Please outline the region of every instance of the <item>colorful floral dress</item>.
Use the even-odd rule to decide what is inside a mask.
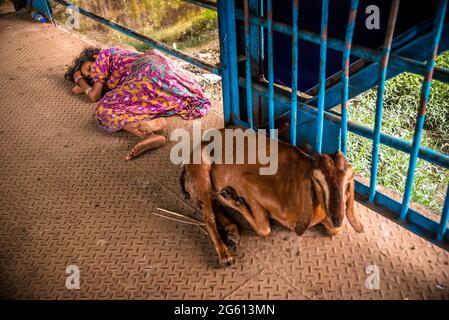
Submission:
[[[113,132],[121,129],[128,124],[143,120],[177,115],[184,119],[193,119],[205,116],[210,109],[211,104],[200,87],[187,72],[178,67],[166,57],[156,50],[150,50],[145,53],[133,52],[118,48],[108,48],[100,51],[96,60],[96,65],[92,73],[93,82],[101,82],[108,86],[111,90],[107,92],[99,102],[96,109],[96,118],[100,126],[109,132]]]

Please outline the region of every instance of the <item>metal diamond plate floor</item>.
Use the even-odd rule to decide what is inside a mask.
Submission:
[[[449,253],[429,243],[358,204],[357,209],[366,227],[366,233],[359,235],[346,226],[340,236],[330,239],[318,229],[309,230],[302,238],[276,225],[270,237],[259,238],[247,227],[243,228],[242,244],[237,250],[237,264],[227,269],[217,266],[217,258],[209,238],[194,227],[163,219],[152,214],[159,207],[199,217],[181,195],[178,179],[181,169],[168,161],[170,146],[148,153],[132,162],[124,162],[124,154],[137,140],[126,133],[107,134],[96,126],[93,115],[95,105],[70,93],[71,85],[62,80],[65,67],[86,44],[79,39],[48,24],[34,24],[24,15],[1,13],[0,18],[0,154],[0,297],[18,299],[330,299],[449,299]],[[74,264],[80,269],[80,289],[66,289],[66,267]],[[222,127],[220,106],[215,104],[213,110],[202,122],[205,127]],[[170,118],[170,125],[165,133],[176,127],[191,127],[193,123]],[[378,267],[379,289],[372,288],[370,266]]]

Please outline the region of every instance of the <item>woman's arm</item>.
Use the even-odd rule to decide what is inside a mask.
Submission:
[[[75,84],[81,89],[74,88],[74,93],[81,91],[85,93],[91,100],[92,102],[96,102],[97,101],[101,98],[103,87],[103,83],[99,83],[99,82],[94,83],[93,87],[90,86],[84,78],[81,78],[81,73],[82,72],[78,71],[74,73]]]

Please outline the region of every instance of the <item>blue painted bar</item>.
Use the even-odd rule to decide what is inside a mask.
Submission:
[[[320,54],[319,83],[318,112],[316,123],[316,132],[315,151],[321,154],[322,144],[323,125],[324,117],[324,101],[325,97],[326,75],[326,64],[327,44],[328,24],[329,4],[329,0],[322,0],[321,21],[321,31]]]
[[[297,102],[298,80],[298,50],[299,36],[298,32],[299,10],[299,0],[293,0],[293,6],[292,29],[292,66],[291,105],[290,138],[290,142],[292,145],[296,145],[297,113]]]
[[[449,155],[444,154],[424,147],[420,147],[418,156],[422,159],[436,165],[449,169]],[[380,139],[380,143],[389,147],[394,148],[403,152],[410,154],[413,145],[408,141],[389,135],[381,133]],[[371,128],[348,121],[348,131],[368,139],[373,140],[373,131]],[[277,94],[275,96],[275,101],[278,106],[280,113],[279,118],[290,115],[290,99],[285,96]],[[341,116],[337,113],[333,111],[325,111],[324,114],[325,119],[341,127]],[[298,110],[314,117],[317,115],[317,109],[304,103],[299,102],[298,106]],[[253,82],[253,93],[264,97],[268,96],[266,88],[259,84]],[[245,80],[242,76],[239,83],[241,87],[245,87]]]
[[[267,42],[268,50],[267,48],[268,70],[268,109],[269,129],[275,129],[274,118],[274,77],[273,54],[273,29],[272,25],[273,17],[273,11],[272,0],[267,0]]]
[[[260,40],[260,44],[261,56],[262,60],[263,60],[265,56],[264,47],[264,38],[263,34],[264,28],[262,25],[258,25],[260,26],[260,35],[261,33]],[[260,0],[260,14],[262,18],[264,15],[264,0]],[[252,19],[252,18],[250,15],[250,24]]]
[[[351,5],[345,38],[345,48],[343,52],[342,73],[342,91],[341,114],[341,150],[346,157],[347,151],[347,132],[348,112],[347,108],[348,98],[349,74],[350,55],[353,35],[359,2],[359,0],[352,0]]]
[[[228,36],[226,40],[228,42],[229,54],[228,53],[229,59],[230,84],[231,96],[231,122],[236,119],[240,119],[239,95],[238,74],[238,61],[236,39],[237,39],[236,30],[235,7],[235,0],[226,0],[226,15],[227,21],[226,26],[228,30]]]
[[[425,74],[425,65],[420,61],[408,58],[395,54],[391,54],[389,59],[391,64],[395,64],[398,66],[402,66],[410,72],[421,75]],[[374,49],[353,45],[351,49],[351,55],[357,57],[375,62],[380,62],[382,58],[382,53]],[[300,39],[309,41],[316,44],[321,44],[320,35],[311,31],[299,30],[299,37]],[[437,80],[448,83],[449,69],[440,67],[435,67],[434,78]],[[292,30],[291,26],[279,22],[273,21],[273,30],[288,35],[292,36]],[[334,38],[328,38],[328,48],[343,52],[345,47],[345,42]],[[251,24],[267,27],[267,21],[263,18],[251,16],[250,21]],[[236,8],[236,18],[243,21],[244,19],[244,14],[242,10]]]
[[[444,238],[444,236],[448,229],[449,215],[449,185],[448,187],[444,205],[438,230],[437,237],[437,241],[442,241]]]
[[[256,26],[250,26],[250,51],[251,59],[252,75],[257,75],[262,73],[261,68],[263,61],[261,58],[261,43],[263,28]],[[260,0],[249,0],[249,15],[259,15],[261,10],[260,5]],[[258,116],[260,111],[260,107],[255,110],[253,105],[253,117]]]
[[[245,18],[244,27],[245,37],[244,35],[245,41],[245,65],[246,71],[245,69],[246,85],[246,105],[248,122],[250,126],[250,128],[254,128],[253,117],[253,111],[252,90],[252,86],[251,63],[251,54],[250,31],[250,24],[249,20],[250,16],[249,7],[249,0],[244,0],[244,8]]]
[[[370,185],[369,202],[372,203],[376,192],[377,177],[378,165],[379,147],[381,128],[385,87],[388,62],[397,17],[400,1],[398,0],[393,0],[390,11],[384,45],[382,52],[383,56],[379,66],[379,70],[378,89],[376,103],[376,110],[374,128],[373,145],[372,149],[371,170]]]
[[[441,0],[440,3],[435,20],[433,32],[432,55],[427,61],[426,72],[422,87],[421,96],[416,125],[414,135],[407,176],[402,206],[400,219],[404,221],[407,217],[408,208],[410,203],[412,191],[414,176],[421,139],[422,132],[425,120],[426,108],[429,99],[435,61],[437,55],[439,42],[440,42],[447,5],[448,0]]]
[[[226,25],[227,21],[226,14],[226,0],[218,0],[217,3],[218,16],[219,32],[220,54],[221,73],[222,81],[223,110],[224,116],[224,123],[229,125],[231,116],[231,103],[230,90],[229,67],[229,53],[228,42],[225,40],[228,38],[228,34]]]
[[[195,58],[173,48],[148,37],[138,33],[135,31],[112,21],[108,20],[89,11],[83,8],[79,7],[79,12],[85,16],[100,23],[110,27],[132,38],[136,39],[145,43],[152,47],[162,51],[175,57],[186,61],[198,67],[206,70],[210,72],[215,74],[220,75],[220,69],[217,67],[201,61]],[[64,0],[51,0],[67,7],[75,5]]]
[[[47,18],[54,26],[55,24],[53,17],[53,11],[48,1],[46,0],[27,0],[27,7],[31,7],[37,11],[45,15],[46,19]]]

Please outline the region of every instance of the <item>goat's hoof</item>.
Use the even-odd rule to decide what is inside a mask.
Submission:
[[[231,246],[237,246],[240,242],[240,234],[237,226],[233,224],[229,224],[231,225],[226,226],[224,230],[225,230],[226,234],[226,243]]]
[[[239,236],[238,232],[232,231],[228,231],[226,237],[226,241],[228,245],[235,246],[239,245],[240,241],[240,234]]]
[[[232,266],[235,262],[235,258],[227,252],[221,256],[220,259],[220,264],[225,267],[227,267]]]

